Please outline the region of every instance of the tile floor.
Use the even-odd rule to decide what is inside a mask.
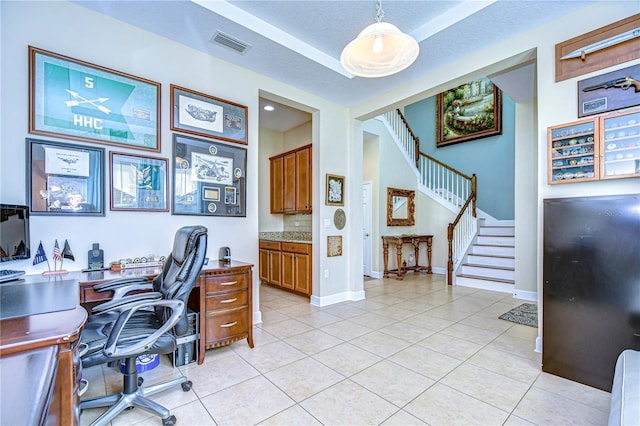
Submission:
[[[307,299],[265,286],[260,286],[260,307],[264,322],[254,327],[255,349],[250,349],[244,341],[208,351],[203,365],[191,364],[174,370],[168,357],[164,355],[160,366],[143,374],[146,383],[151,384],[178,374],[187,375],[193,382],[193,390],[185,393],[180,388],[157,395],[154,399],[171,409],[181,425],[450,425],[531,425],[606,425],[610,397],[608,393],[541,372],[541,355],[533,351],[536,329],[497,319],[499,315],[523,302],[506,294],[460,287],[447,288],[442,275],[409,275],[403,281],[378,279],[365,281],[366,299],[319,308],[310,305]],[[84,369],[84,376],[92,382],[87,397],[121,389],[121,376],[108,366]],[[119,415],[112,425],[160,425],[162,421],[137,408]],[[83,412],[81,424],[88,424],[99,415],[100,409]]]

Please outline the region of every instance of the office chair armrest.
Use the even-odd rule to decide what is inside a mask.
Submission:
[[[124,278],[120,278],[107,281],[97,284],[92,287],[94,291],[100,292],[101,291],[115,290],[116,288],[126,284],[144,284],[150,281],[145,277],[126,277]]]
[[[103,303],[92,308],[91,311],[92,314],[101,314],[113,311],[123,311],[129,309],[136,304],[143,301],[150,301],[162,299],[162,294],[158,292],[146,292],[122,297],[118,299],[114,299]]]
[[[185,304],[180,300],[158,300],[156,301],[148,301],[132,304],[131,309],[122,312],[115,324],[108,338],[103,350],[108,357],[115,358],[124,358],[141,354],[145,352],[164,334],[173,328],[183,315],[185,310]],[[151,307],[163,307],[171,309],[171,316],[165,320],[163,324],[150,335],[140,341],[130,344],[119,342],[126,325],[129,320],[138,310]]]

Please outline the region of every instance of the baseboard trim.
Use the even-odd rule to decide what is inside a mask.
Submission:
[[[322,297],[314,296],[312,295],[310,299],[310,304],[314,306],[321,307],[343,302],[348,301],[356,301],[365,299],[365,292],[363,290],[354,292],[350,291]]]
[[[371,272],[368,276],[372,278],[377,278],[375,279],[383,278],[383,272],[381,271],[371,271]]]
[[[262,318],[261,311],[259,310],[253,312],[253,325],[262,323]]]
[[[538,353],[542,353],[542,338],[539,334],[536,338],[534,351]]]
[[[516,289],[514,289],[513,293],[513,297],[519,299],[537,302],[538,298],[537,292],[527,291]]]

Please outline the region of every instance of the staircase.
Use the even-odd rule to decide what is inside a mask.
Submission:
[[[447,281],[449,285],[453,284],[497,291],[513,293],[515,281],[515,237],[513,221],[501,221],[480,219],[476,218],[476,175],[470,177],[419,151],[419,141],[398,109],[384,113],[381,119],[410,164],[414,164],[417,170],[420,190],[450,210],[458,215],[447,231],[449,246],[447,270]]]
[[[484,219],[480,219],[478,234],[471,246],[465,260],[457,270],[455,281],[456,285],[510,293],[514,292],[515,276],[515,241],[513,221],[494,221],[488,222]]]

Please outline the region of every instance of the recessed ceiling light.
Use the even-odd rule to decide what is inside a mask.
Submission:
[[[263,107],[263,109],[266,111],[273,111],[275,109],[273,105],[268,104]]]

